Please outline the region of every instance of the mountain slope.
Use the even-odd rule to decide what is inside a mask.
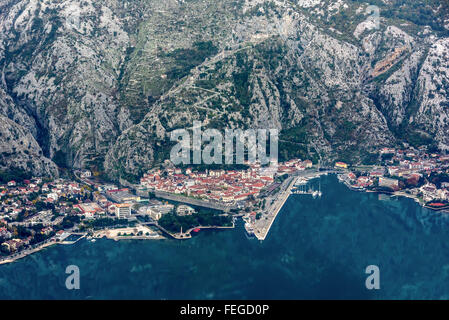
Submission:
[[[379,147],[409,142],[415,145],[425,144],[445,150],[449,148],[447,76],[449,15],[447,4],[430,0],[374,2],[380,9],[380,21],[378,29],[365,2],[345,0],[251,1],[247,0],[133,1],[103,0],[98,1],[8,0],[0,3],[0,107],[3,116],[15,122],[26,135],[32,136],[42,150],[42,162],[51,159],[61,167],[90,167],[114,177],[136,178],[145,170],[167,158],[171,146],[168,133],[175,128],[192,126],[192,120],[202,120],[205,127],[226,128],[277,128],[281,130],[280,155],[282,159],[297,156],[331,161],[337,159],[353,162],[370,161]],[[0,145],[9,143],[2,138]]]

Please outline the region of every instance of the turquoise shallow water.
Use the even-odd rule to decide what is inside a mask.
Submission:
[[[321,178],[322,199],[297,195],[291,196],[275,221],[268,237],[263,243],[246,238],[241,223],[235,230],[219,231],[202,231],[189,241],[164,240],[160,241],[124,241],[100,240],[96,242],[81,241],[72,246],[55,246],[8,265],[0,266],[0,299],[238,299],[449,299],[449,220],[445,215],[424,209],[409,199],[379,200],[378,195],[351,191],[337,181],[335,175]],[[65,268],[71,264],[79,266],[81,275],[81,289],[70,291],[65,288]],[[376,264],[380,269],[380,290],[370,291],[365,288],[365,267]]]

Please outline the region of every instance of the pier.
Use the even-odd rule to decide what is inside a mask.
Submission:
[[[254,223],[253,228],[255,237],[259,240],[265,240],[273,223],[287,200],[292,193],[292,189],[294,188],[296,183],[302,179],[311,179],[319,177],[324,174],[327,174],[327,172],[321,171],[307,171],[305,172],[301,172],[296,175],[290,177],[285,180],[280,187],[280,191],[273,199],[269,197],[267,202],[271,204],[268,209],[264,210],[262,217]],[[309,194],[319,193],[318,191],[313,191],[315,192]]]
[[[63,239],[60,243],[66,245],[70,245],[74,244],[87,236],[87,233],[70,233],[68,236]]]
[[[268,214],[260,220],[254,224],[254,234],[258,240],[265,240],[266,237],[277,215],[280,211],[290,195],[290,192],[295,180],[292,176],[284,182],[287,186],[284,190],[280,192],[276,200],[272,204],[268,210]]]

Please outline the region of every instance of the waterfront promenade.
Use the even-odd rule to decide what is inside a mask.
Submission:
[[[57,244],[57,242],[52,238],[34,247],[25,249],[25,250],[19,252],[12,255],[8,257],[2,258],[0,258],[0,265],[14,262],[15,261],[23,258],[27,256],[40,251],[50,246]]]

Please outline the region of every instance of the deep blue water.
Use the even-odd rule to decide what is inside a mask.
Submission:
[[[189,241],[164,240],[160,241],[124,241],[100,240],[94,243],[83,240],[71,246],[55,246],[8,265],[0,266],[0,299],[257,299],[449,299],[449,220],[445,215],[424,209],[410,199],[380,200],[377,194],[350,191],[333,176],[321,178],[323,197],[319,199],[299,195],[291,196],[277,218],[266,240],[262,242],[246,239],[241,223],[235,230],[217,231],[202,231]],[[65,270],[68,265],[79,265],[81,276],[81,289],[69,291],[65,287]],[[380,269],[380,290],[369,291],[365,287],[365,267],[376,264]]]

